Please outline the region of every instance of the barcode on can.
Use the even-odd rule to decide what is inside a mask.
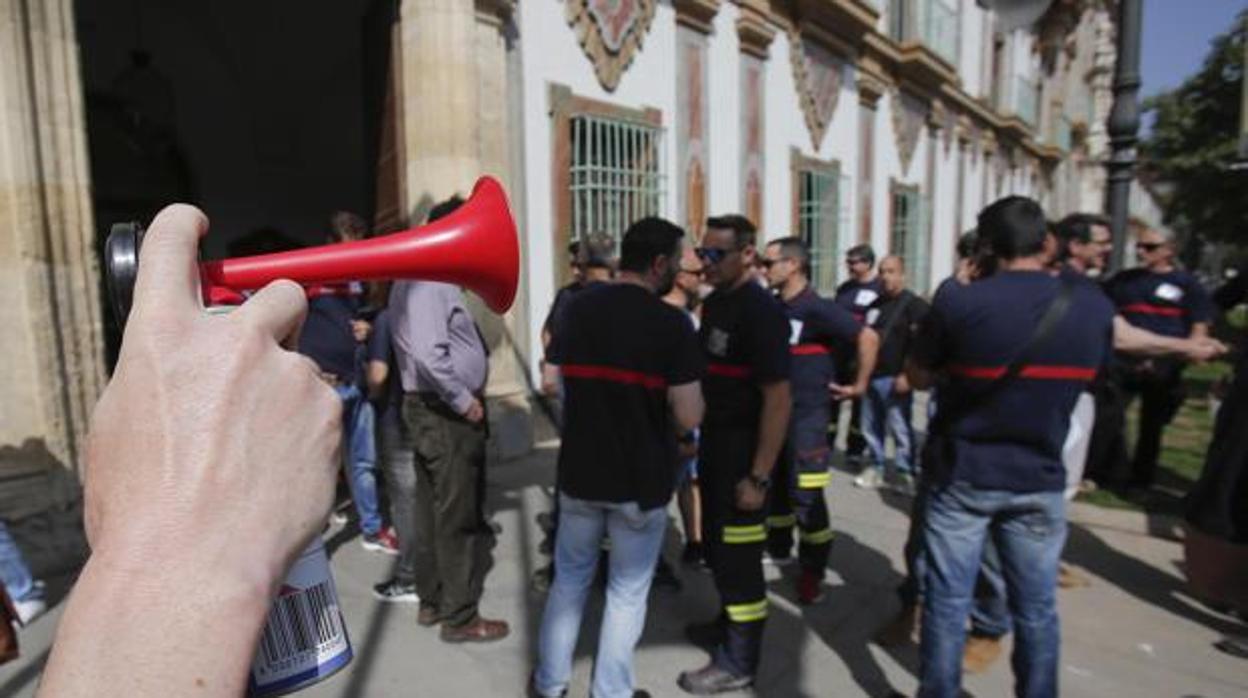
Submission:
[[[272,665],[305,653],[312,652],[340,637],[343,632],[338,611],[332,601],[332,596],[327,583],[319,583],[302,590],[286,594],[277,598],[272,605],[261,639],[260,648],[266,663]]]

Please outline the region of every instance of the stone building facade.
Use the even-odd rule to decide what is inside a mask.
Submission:
[[[697,238],[707,215],[741,211],[756,221],[766,238],[800,234],[815,248],[817,285],[828,291],[840,280],[844,249],[862,242],[906,258],[914,289],[929,292],[953,267],[955,242],[985,204],[1010,192],[1035,196],[1053,216],[1102,208],[1114,35],[1112,0],[1055,0],[1038,22],[1014,30],[975,0],[383,0],[343,5],[302,22],[325,37],[357,23],[368,32],[347,42],[355,52],[333,58],[332,41],[318,38],[285,68],[264,47],[301,38],[294,18],[315,13],[302,5],[276,3],[270,16],[243,2],[155,4],[133,24],[161,26],[123,41],[142,44],[132,70],[162,64],[174,79],[142,83],[180,107],[167,115],[175,146],[189,148],[187,185],[152,200],[183,192],[228,227],[259,223],[248,212],[272,200],[268,215],[279,218],[317,196],[281,188],[317,169],[320,141],[344,129],[336,116],[315,132],[315,110],[285,103],[251,111],[246,173],[258,195],[220,194],[241,174],[215,175],[207,155],[222,157],[235,137],[194,149],[230,127],[230,111],[197,104],[188,86],[208,90],[220,73],[259,106],[268,97],[252,73],[269,73],[276,91],[301,82],[335,96],[334,74],[348,94],[372,100],[338,168],[366,167],[370,176],[322,185],[328,191],[356,188],[380,230],[418,220],[431,204],[490,172],[505,182],[522,239],[522,285],[515,307],[503,318],[480,315],[491,350],[494,454],[504,457],[527,451],[533,441],[532,380],[541,359],[540,328],[553,294],[566,279],[568,241],[598,231],[617,236],[632,218],[655,213],[680,222]],[[106,380],[108,319],[99,298],[99,232],[128,205],[115,178],[95,175],[110,154],[87,136],[106,132],[96,106],[116,27],[113,19],[73,0],[0,0],[0,287],[5,295],[0,373],[0,491],[63,500],[73,494],[48,473],[77,471],[88,412]],[[250,54],[238,48],[232,11],[254,26],[271,26]]]

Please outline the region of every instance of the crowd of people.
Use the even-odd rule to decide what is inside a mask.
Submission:
[[[812,284],[812,252],[798,236],[761,241],[753,222],[738,214],[711,217],[698,241],[661,217],[637,220],[618,236],[580,240],[569,249],[574,280],[558,294],[542,331],[542,389],[561,432],[551,524],[554,546],[530,695],[566,696],[586,601],[602,568],[606,600],[590,691],[597,698],[643,698],[632,659],[643,629],[673,498],[682,514],[685,563],[710,570],[719,601],[719,614],[687,626],[689,641],[710,651],[709,661],[674,678],[690,695],[718,694],[752,687],[764,651],[768,601],[763,564],[797,565],[795,596],[803,605],[821,604],[835,535],[826,500],[842,407],[850,411],[847,452],[861,468],[853,483],[862,488],[889,487],[913,499],[900,612],[877,636],[882,645],[919,640],[921,696],[957,696],[963,672],[991,664],[1006,633],[1015,634],[1013,665],[1018,696],[1057,696],[1060,637],[1056,606],[1068,500],[1082,488],[1150,486],[1156,476],[1160,431],[1174,415],[1182,368],[1226,352],[1208,333],[1214,306],[1198,281],[1174,263],[1174,241],[1152,228],[1135,231],[1140,268],[1099,279],[1111,251],[1107,221],[1087,214],[1049,223],[1037,202],[1012,195],[981,210],[976,230],[960,240],[958,270],[927,300],[907,287],[906,260],[858,244],[844,255],[849,279],[826,298]],[[84,638],[132,612],[137,622],[168,607],[102,609],[150,559],[182,560],[147,585],[155,590],[212,569],[222,584],[211,600],[235,608],[240,626],[233,635],[217,621],[201,623],[198,651],[180,658],[146,657],[127,686],[213,685],[224,695],[241,686],[249,656],[229,638],[257,636],[265,602],[289,559],[322,527],[335,471],[344,472],[365,549],[397,556],[394,576],[373,587],[378,601],[418,604],[417,622],[449,642],[489,642],[508,636],[508,624],[479,614],[485,574],[478,557],[491,533],[485,503],[487,347],[456,285],[409,280],[372,294],[357,285],[312,290],[303,327],[301,299],[288,284],[275,284],[217,322],[228,331],[207,341],[204,320],[178,320],[193,284],[183,270],[206,221],[186,207],[167,210],[153,223],[119,368],[94,418],[88,482],[88,534],[95,552],[66,612],[44,684],[46,695],[69,695],[120,677],[109,653]],[[252,360],[226,363],[205,377],[203,405],[175,409],[159,387],[182,379],[178,358],[158,354],[159,342],[197,338]],[[223,496],[238,520],[180,550],[150,542],[152,525],[197,531],[222,515],[208,504]],[[225,472],[241,472],[259,452],[274,466],[231,483],[195,477],[212,455]],[[1127,460],[1122,416],[1135,394],[1143,396],[1141,441]],[[283,404],[237,435],[212,414],[251,415],[277,390]],[[296,491],[324,490],[293,507],[275,502],[281,476],[301,481]],[[123,632],[113,650],[137,656],[155,631]],[[346,214],[333,219],[336,240],[362,236],[362,221]],[[913,419],[915,391],[928,391],[926,431],[920,439]],[[226,551],[248,525],[268,530],[239,554]],[[150,499],[145,515],[118,514],[120,502],[143,495]],[[144,426],[120,413],[142,407],[167,417]],[[450,214],[463,202],[455,198],[432,208],[429,220]],[[295,418],[287,393],[317,407]],[[182,621],[189,632],[205,609],[190,608]],[[133,452],[136,435],[163,447]],[[265,425],[286,435],[263,445]],[[302,362],[287,361],[295,337]],[[185,481],[186,491],[172,496],[167,486]]]

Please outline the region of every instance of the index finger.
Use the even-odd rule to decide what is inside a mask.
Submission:
[[[157,312],[192,313],[202,309],[199,270],[197,262],[198,242],[208,229],[208,219],[198,208],[184,204],[174,204],[162,209],[153,220],[144,237],[140,252],[138,272],[135,284],[133,308],[138,315]]]

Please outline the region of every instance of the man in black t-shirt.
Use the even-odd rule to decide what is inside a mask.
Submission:
[[[867,244],[858,244],[846,251],[845,263],[849,278],[838,286],[834,298],[836,303],[849,311],[860,324],[865,324],[867,311],[879,297],[882,291],[881,280],[875,272],[876,257],[873,248]],[[868,448],[861,429],[862,413],[862,398],[852,398],[851,403],[851,415],[846,443],[846,455],[850,461],[859,462]],[[852,369],[852,357],[838,357],[840,372],[848,374]],[[837,423],[835,416],[829,426],[829,447],[834,446]]]
[[[826,430],[831,417],[829,397],[844,399],[865,393],[879,346],[875,331],[858,323],[847,310],[819,296],[809,284],[810,252],[801,238],[787,237],[768,243],[762,263],[767,270],[769,284],[777,291],[787,313],[789,324],[790,379],[793,404],[787,439],[775,473],[776,482],[767,519],[770,559],[781,564],[791,559],[794,527],[800,530],[799,556],[802,570],[797,580],[798,603],[812,605],[823,598],[822,586],[833,536],[823,489],[830,483],[830,450],[826,442]],[[853,352],[857,358],[857,374],[851,384],[841,385],[848,376],[838,377],[835,365],[836,356]]]
[[[752,686],[759,661],[767,603],[761,558],[766,539],[765,508],[772,472],[784,440],[791,409],[788,321],[779,302],[751,279],[750,268],[756,258],[754,225],[741,215],[709,218],[699,252],[707,279],[716,289],[704,302],[700,338],[708,362],[704,383],[707,406],[699,450],[699,472],[703,496],[703,536],[722,606],[721,618],[708,624],[691,626],[688,633],[696,643],[715,645],[712,662],[701,669],[682,673],[677,681],[685,691],[696,694],[712,694]]]
[[[633,695],[632,653],[644,625],[646,600],[666,527],[666,508],[677,480],[677,440],[700,423],[704,409],[699,381],[704,361],[688,317],[658,298],[669,290],[679,265],[682,230],[665,220],[649,217],[633,224],[623,237],[620,280],[580,291],[569,303],[560,330],[554,336],[546,358],[562,377],[567,414],[559,457],[560,519],[556,535],[554,576],[541,625],[538,666],[529,689],[532,694],[554,698],[566,693],[584,604],[595,573],[604,535],[611,541],[610,577],[607,587],[607,604],[594,671],[592,695]]]
[[[881,335],[881,348],[862,410],[862,431],[868,445],[868,465],[854,481],[858,487],[875,488],[885,484],[884,461],[886,436],[891,435],[894,443],[894,463],[897,487],[905,494],[913,494],[915,489],[914,473],[913,432],[911,424],[913,394],[903,370],[905,359],[914,346],[914,333],[928,309],[928,304],[905,287],[905,270],[903,260],[894,254],[880,261],[881,294],[866,313],[866,322]]]

